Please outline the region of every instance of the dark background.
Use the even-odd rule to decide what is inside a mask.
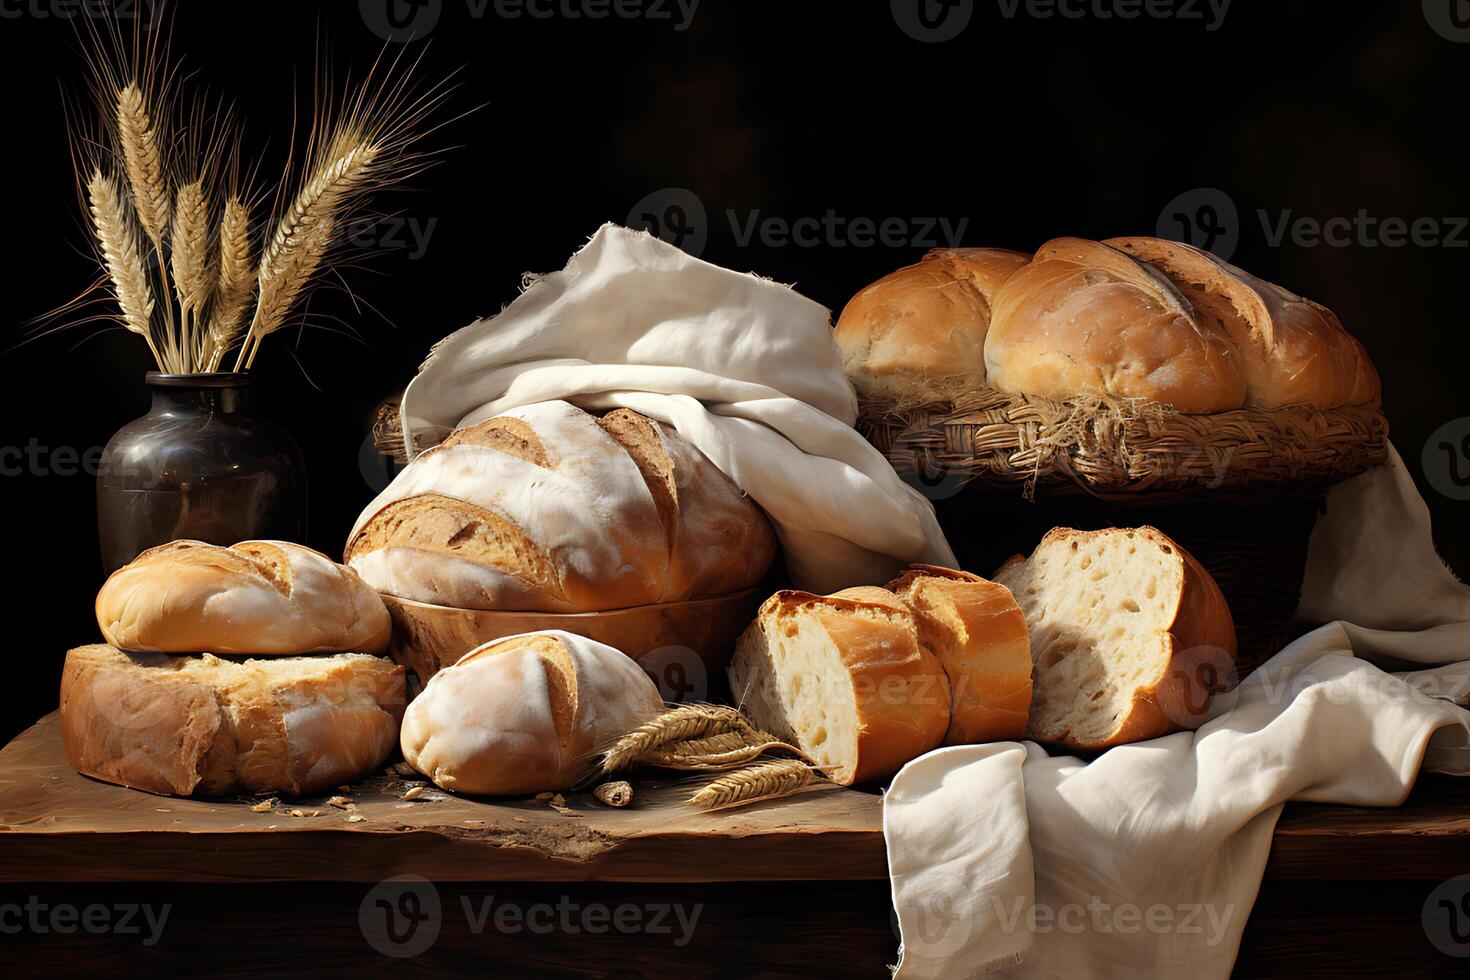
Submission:
[[[1470,350],[1462,309],[1470,236],[1455,219],[1470,213],[1462,97],[1470,77],[1470,46],[1438,34],[1417,2],[1342,5],[1236,0],[1216,30],[1200,19],[1045,18],[977,0],[969,24],[954,40],[927,44],[907,34],[888,3],[702,0],[686,30],[672,3],[665,18],[502,17],[494,4],[449,0],[420,5],[437,16],[423,68],[426,79],[463,67],[454,110],[481,109],[437,136],[444,162],[388,203],[430,230],[424,247],[384,240],[370,271],[350,280],[377,313],[325,295],[313,310],[345,317],[363,341],[320,330],[270,338],[255,365],[261,407],[295,436],[309,461],[311,544],[334,555],[371,490],[359,462],[371,406],[409,379],[433,340],[514,298],[522,272],[555,270],[604,220],[624,221],[650,195],[655,212],[683,187],[705,208],[703,258],[791,283],[836,311],[860,287],[938,244],[1033,246],[1057,234],[1181,233],[1159,220],[1182,193],[1188,210],[1226,195],[1236,209],[1234,262],[1333,307],[1378,362],[1394,439],[1426,495],[1443,555],[1462,574],[1470,569],[1470,508],[1435,488],[1455,486],[1421,461],[1430,433],[1470,413],[1462,371]],[[134,335],[80,328],[14,347],[0,357],[0,447],[44,446],[43,465],[3,479],[11,677],[0,714],[0,736],[9,737],[53,707],[64,650],[98,638],[90,607],[100,580],[92,476],[59,474],[49,454],[65,446],[84,454],[146,408],[147,351]],[[23,340],[26,322],[71,298],[97,274],[78,213],[61,105],[84,81],[76,27],[51,0],[6,3],[0,22],[0,88],[5,94],[0,179],[9,220],[0,242],[9,348]],[[173,48],[194,79],[237,103],[268,174],[284,155],[296,82],[309,83],[318,51],[329,48],[339,68],[367,65],[384,45],[357,3],[175,3]],[[1355,230],[1346,244],[1270,243],[1259,212],[1271,223],[1291,217],[1433,219],[1445,245],[1393,247]],[[758,217],[900,220],[904,242],[863,246],[842,230],[811,246],[758,236],[742,246],[727,213],[742,226]],[[925,229],[927,217],[967,222],[957,243]]]

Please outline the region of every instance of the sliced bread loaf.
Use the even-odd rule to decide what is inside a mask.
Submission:
[[[950,696],[945,675],[932,655],[919,644],[916,617],[907,605],[886,589],[860,586],[825,597],[797,591],[778,592],[764,603],[756,619],[739,640],[730,670],[733,697],[758,727],[800,747],[836,783],[848,785],[892,775],[907,761],[940,745],[949,723]]]
[[[1224,687],[1236,654],[1235,632],[1229,609],[1216,583],[1191,555],[1159,530],[1145,527],[1080,531],[1058,527],[1047,534],[1029,558],[1014,557],[994,577],[1010,589],[1024,613],[1029,632],[1034,687],[1027,737],[1046,743],[1093,749],[1142,740],[1198,724],[1210,694]]]

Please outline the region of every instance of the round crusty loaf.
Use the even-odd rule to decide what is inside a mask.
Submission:
[[[1199,724],[1211,695],[1227,686],[1237,650],[1232,615],[1217,585],[1205,569],[1177,543],[1152,527],[1080,531],[1060,527],[1049,532],[1028,558],[1013,557],[994,577],[1012,591],[1027,620],[1034,670],[1034,693],[1027,736],[1045,743],[1092,750],[1147,739]]]
[[[1182,243],[1147,237],[1111,238],[1104,243],[1142,260],[1166,275],[1189,300],[1199,319],[1225,334],[1240,353],[1249,406],[1268,410],[1294,404],[1330,408],[1373,401],[1379,397],[1379,377],[1361,344],[1348,333],[1330,310],[1256,277],[1211,254]]]
[[[457,663],[436,673],[406,711],[400,743],[406,761],[444,789],[480,795],[520,795],[568,788],[591,770],[597,751],[660,713],[664,707],[654,684],[630,658],[605,644],[559,631],[545,631],[494,641],[469,652]]]
[[[833,334],[843,354],[845,372],[862,396],[923,401],[946,398],[985,383],[984,343],[991,316],[991,300],[1003,282],[1029,261],[1025,254],[1000,249],[933,249],[921,262],[895,271],[860,291],[843,309]]]
[[[950,691],[950,722],[942,743],[948,745],[974,744],[1018,738],[1025,732],[1032,696],[1032,664],[1026,624],[1019,605],[1005,586],[966,572],[918,564],[885,587],[908,605],[916,619],[920,644],[932,653],[946,674]]]
[[[729,671],[733,697],[759,728],[800,747],[832,781],[846,786],[891,776],[908,761],[940,745],[950,722],[950,694],[945,672],[919,640],[919,629],[912,609],[889,591],[875,587],[856,587],[824,597],[797,591],[779,591],[764,603],[756,619],[739,640]]]
[[[1240,408],[1247,394],[1237,352],[1223,331],[1212,325],[1200,323],[1187,299],[1169,279],[1152,267],[1110,246],[1078,239],[1055,239],[1039,248],[1032,263],[1008,279],[996,296],[985,352],[988,381],[998,390],[1061,399],[1084,393],[1169,403],[1182,412],[1208,413]]]
[[[745,589],[762,579],[775,556],[775,538],[765,514],[708,460],[670,428],[624,409],[599,419],[561,401],[530,405],[457,431],[438,446],[418,456],[362,513],[348,540],[345,559],[372,586],[385,594],[454,608],[563,612],[598,611],[719,595]]]
[[[309,548],[281,541],[245,541],[227,548],[187,539],[147,550],[107,579],[95,600],[95,613],[105,639],[120,649],[137,652],[291,655],[336,652],[380,653],[388,643],[392,625],[382,599],[352,571]]]
[[[82,774],[130,787],[171,795],[221,795],[238,792],[306,795],[355,780],[382,764],[394,746],[404,702],[404,669],[380,657],[357,654],[232,662],[214,657],[125,653],[104,644],[70,650],[63,671],[60,712],[64,751],[70,765]]]

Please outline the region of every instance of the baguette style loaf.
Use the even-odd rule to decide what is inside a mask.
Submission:
[[[842,352],[845,371],[861,394],[920,401],[947,398],[985,382],[984,343],[991,316],[991,301],[1001,284],[1029,261],[1027,255],[998,248],[934,249],[918,263],[895,271],[862,290],[844,307],[833,334]]]
[[[418,456],[363,512],[348,538],[345,561],[381,593],[456,608],[562,612],[588,612],[719,595],[748,588],[762,578],[775,556],[775,537],[765,514],[695,448],[668,427],[625,409],[599,419],[561,401],[530,405],[452,433],[442,444]]]
[[[388,613],[379,595],[354,573],[310,548],[281,541],[245,541],[227,548],[187,539],[147,550],[107,579],[95,600],[95,613],[104,638],[119,649],[137,652],[241,654],[255,656],[347,652],[377,653],[386,647],[392,630]]]
[[[213,657],[125,653],[104,644],[71,649],[64,664],[60,710],[64,751],[71,766],[82,774],[125,786],[171,795],[250,793],[309,794],[355,780],[382,764],[393,749],[404,704],[404,669],[385,659],[361,654],[237,661]]]
[[[455,664],[436,673],[406,712],[400,742],[406,761],[442,788],[458,792],[486,795],[520,795],[568,788],[595,766],[595,754],[614,740],[658,715],[664,708],[655,685],[628,656],[604,644],[555,630],[496,640],[471,651]]]
[[[890,776],[908,761],[938,746],[1018,738],[1026,728],[1031,691],[1031,663],[1026,626],[1019,607],[1004,587],[967,573],[930,566],[914,566],[885,588],[859,587],[824,597],[800,592],[780,592],[767,601],[740,641],[729,672],[735,698],[759,726],[799,746],[836,782],[850,784]]]
[[[1041,742],[1095,750],[1150,738],[1198,725],[1211,695],[1226,685],[1237,651],[1231,613],[1215,581],[1182,547],[1152,527],[1079,531],[1060,527],[1049,532],[1028,558],[1014,557],[994,577],[1013,593],[1027,620],[1034,671],[1034,690],[1027,736]]]

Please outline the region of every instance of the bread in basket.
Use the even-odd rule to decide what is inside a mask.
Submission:
[[[1379,405],[1379,379],[1364,349],[1331,311],[1186,244],[1138,236],[1097,242],[1067,237],[1045,243],[1032,257],[997,249],[942,249],[858,292],[840,316],[835,335],[860,400],[860,428],[897,468],[931,496],[963,566],[982,570],[1030,547],[1050,526],[1097,527],[1152,523],[1180,541],[1213,573],[1232,607],[1240,634],[1240,670],[1247,670],[1292,638],[1308,539],[1327,487],[1385,461],[1388,425]]]

